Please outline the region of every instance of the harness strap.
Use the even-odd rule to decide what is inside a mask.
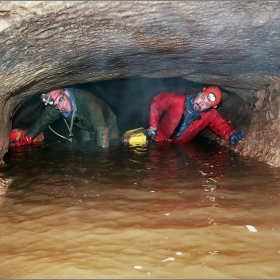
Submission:
[[[76,109],[76,103],[75,106],[74,106],[71,118],[71,120],[69,132],[69,137],[73,137],[72,131],[73,127],[73,123]]]
[[[174,139],[175,136],[179,131],[184,121],[185,117],[186,108],[184,106],[184,110],[182,114],[178,124],[171,135],[170,135],[169,139]]]
[[[68,138],[61,135],[56,132],[49,126],[48,126],[54,133],[62,138],[63,138],[71,142],[72,142],[72,138],[74,135],[72,133],[74,119],[76,108],[77,110],[76,105],[75,103],[75,106],[74,106],[71,118],[70,128],[65,118],[63,118],[69,131],[69,135]]]

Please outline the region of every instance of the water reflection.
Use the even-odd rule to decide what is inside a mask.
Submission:
[[[0,244],[2,249],[0,269],[2,278],[188,278],[278,278],[280,274],[279,264],[280,251],[279,230],[279,201],[280,197],[279,170],[248,158],[241,157],[211,142],[199,142],[186,145],[159,144],[153,143],[143,146],[126,146],[119,142],[113,143],[106,151],[94,146],[58,142],[16,148],[8,153],[0,170],[2,176],[12,181],[4,193],[0,194],[1,204],[0,219],[1,223]],[[257,231],[251,232],[248,226],[253,226]]]

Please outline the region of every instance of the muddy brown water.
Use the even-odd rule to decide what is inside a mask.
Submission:
[[[130,146],[114,142],[109,149],[104,150],[84,144],[67,144],[60,142],[45,144],[35,144],[29,147],[19,147],[8,152],[4,159],[6,164],[0,167],[1,177],[12,179],[10,187],[1,189],[0,200],[0,241],[1,251],[0,274],[1,278],[156,278],[280,278],[280,198],[279,169],[249,158],[242,157],[212,142],[199,141],[184,145],[175,145],[150,143],[144,146]]]

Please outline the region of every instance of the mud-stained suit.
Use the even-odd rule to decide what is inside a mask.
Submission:
[[[103,147],[104,146],[108,146],[109,139],[119,139],[119,131],[117,126],[116,117],[112,110],[106,102],[89,92],[80,89],[70,88],[65,88],[65,90],[71,93],[75,99],[76,108],[77,108],[73,124],[81,129],[81,135],[83,140],[91,140],[95,139],[97,146]],[[33,139],[43,131],[51,124],[64,115],[58,110],[51,106],[47,106],[44,112],[36,122],[30,127],[26,133],[29,136]],[[71,120],[72,114],[69,114],[69,117],[64,117],[70,124]]]

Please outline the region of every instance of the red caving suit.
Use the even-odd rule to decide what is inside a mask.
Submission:
[[[194,139],[199,132],[208,127],[217,134],[228,140],[232,133],[237,132],[228,121],[223,117],[220,114],[216,109],[211,109],[206,112],[202,112],[200,115],[200,119],[195,120],[190,123],[180,137],[176,139],[169,139],[180,121],[182,114],[187,112],[185,105],[186,97],[195,92],[190,92],[185,94],[181,94],[173,92],[163,92],[156,96],[155,96],[151,104],[150,108],[149,125],[153,127],[157,127],[157,136],[153,139],[156,141],[172,141],[175,143],[187,143]]]

